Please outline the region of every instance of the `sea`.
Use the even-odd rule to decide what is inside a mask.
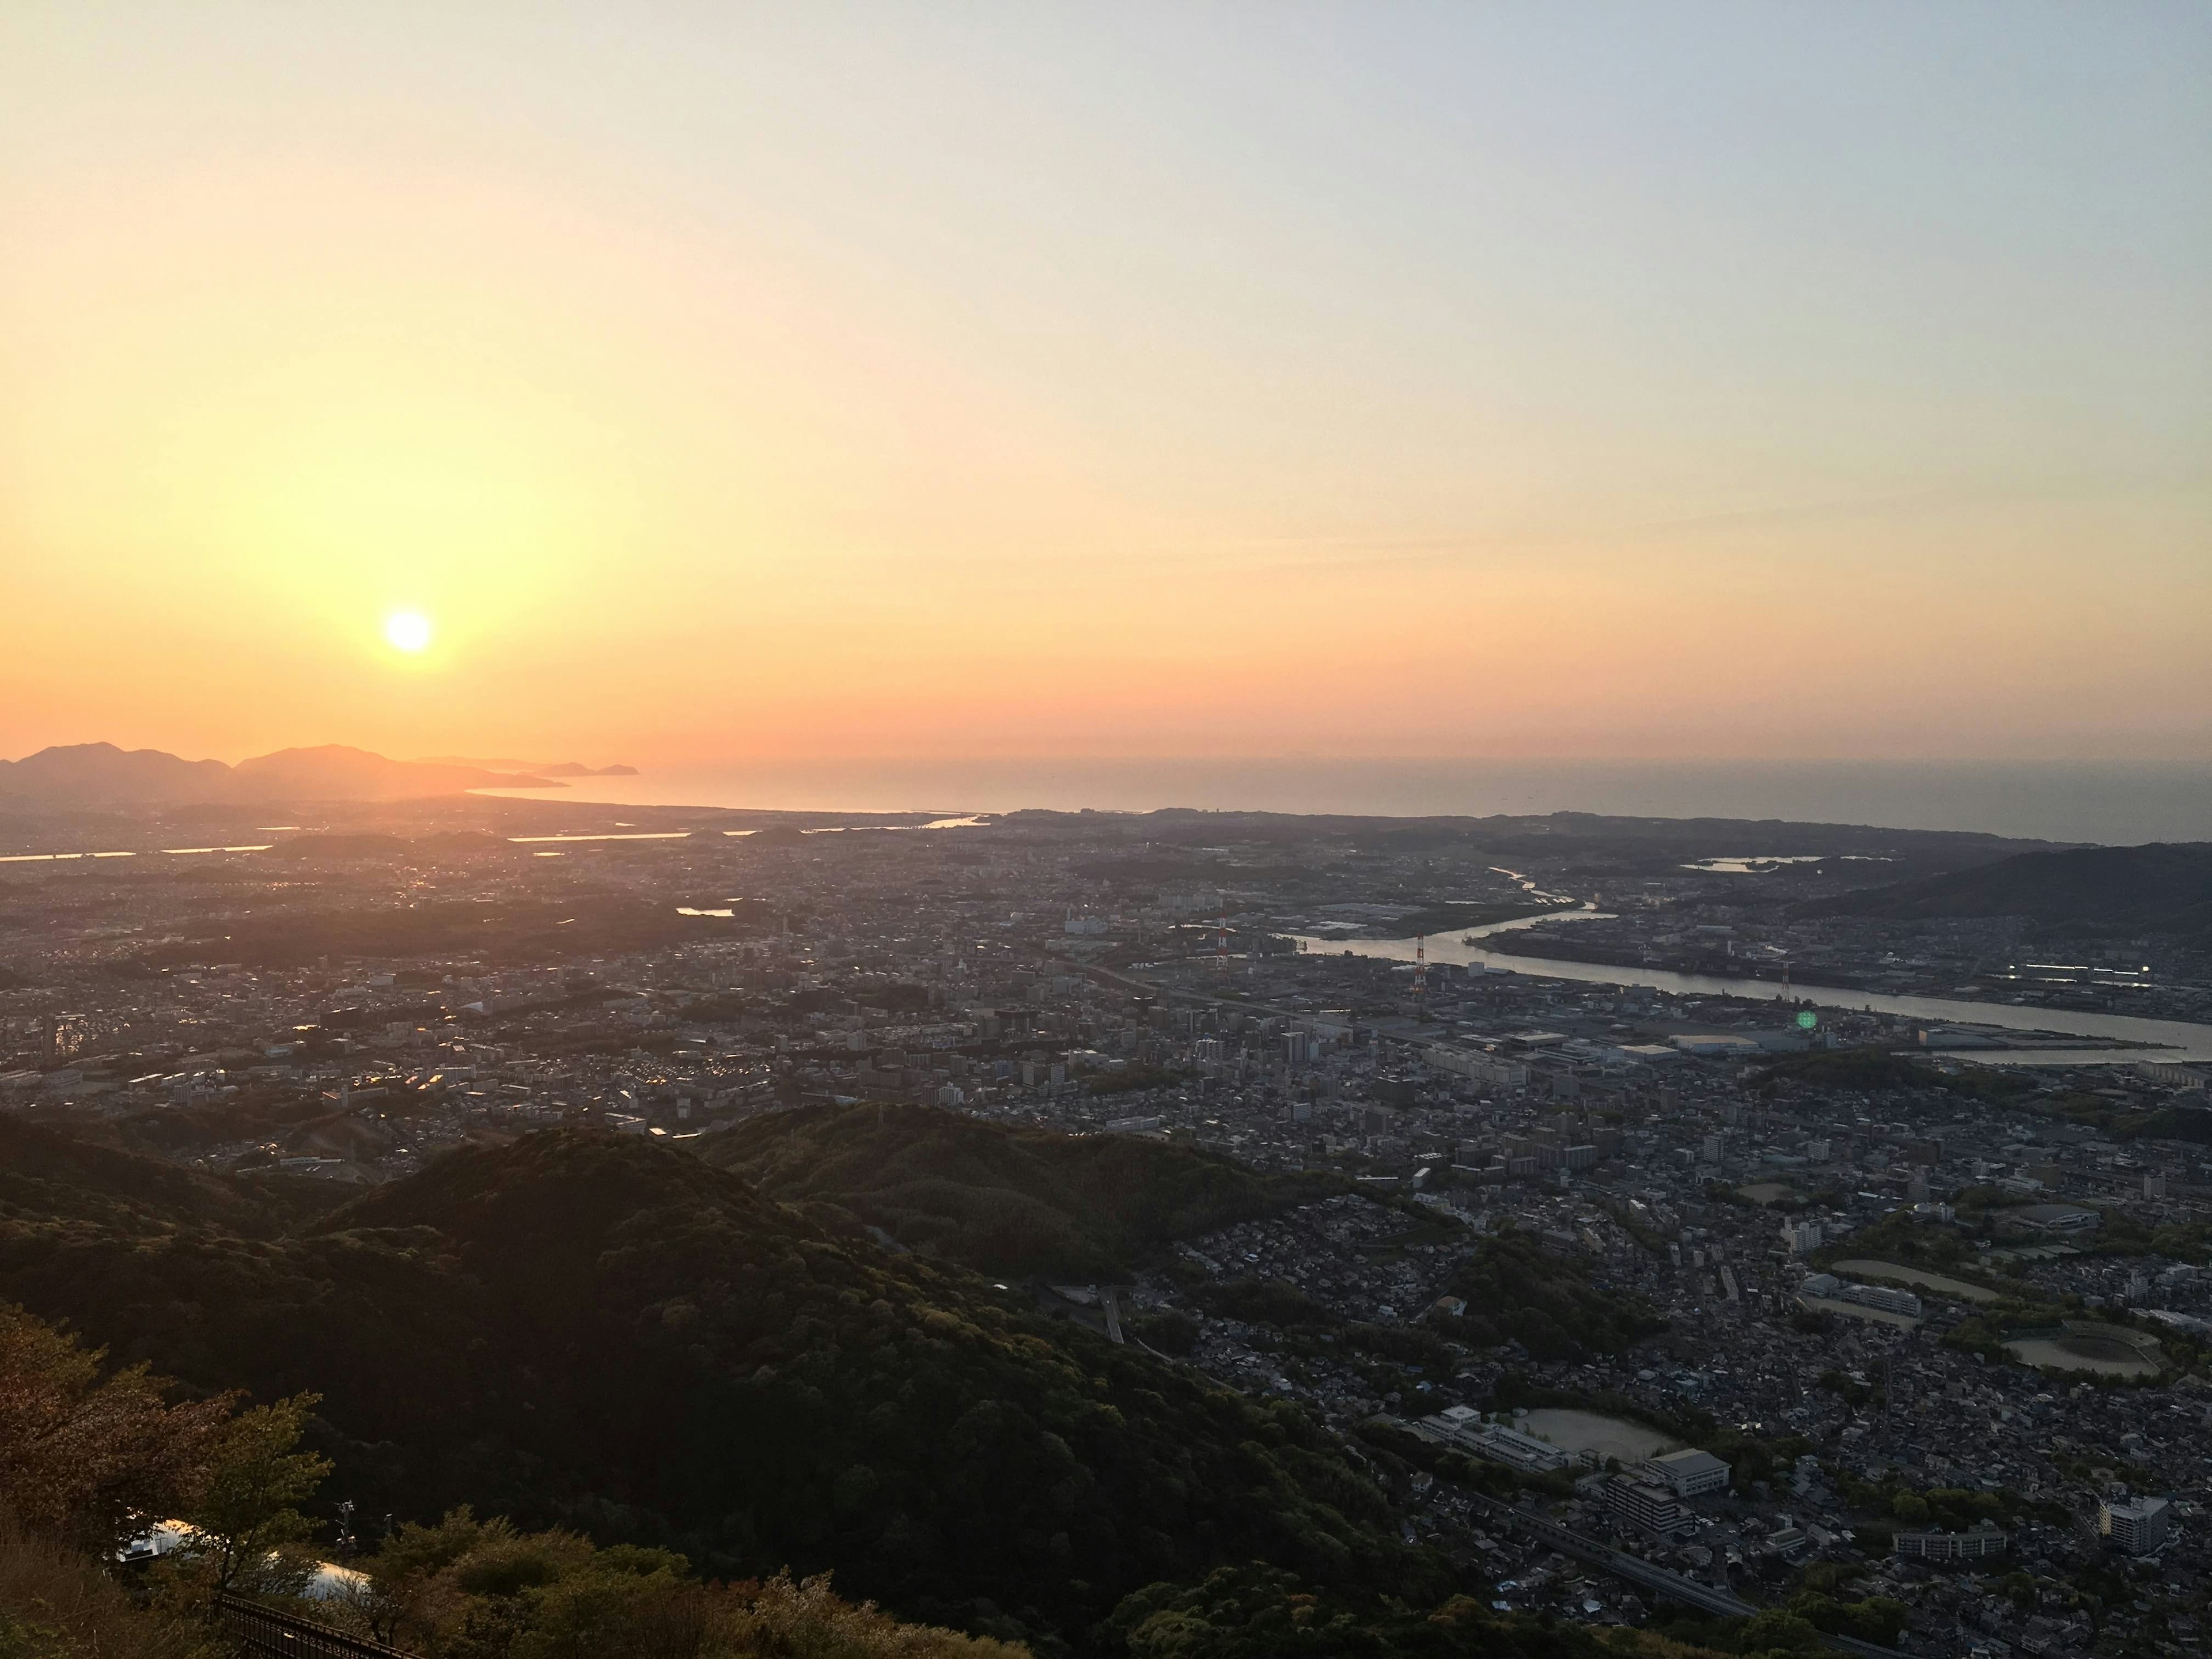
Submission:
[[[1560,811],[1680,818],[1710,817],[1971,831],[2036,840],[2119,845],[2212,840],[2212,763],[1939,761],[1888,762],[1528,761],[1289,757],[1271,758],[877,760],[780,761],[643,768],[638,776],[579,778],[565,789],[498,793],[621,805],[953,813],[1004,812],[1025,808],[1141,812],[1164,808],[1377,816],[1541,814]],[[1793,849],[1780,842],[1759,851],[1784,855]]]

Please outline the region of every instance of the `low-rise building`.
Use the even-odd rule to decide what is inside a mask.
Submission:
[[[1484,1422],[1470,1407],[1458,1407],[1422,1419],[1423,1425],[1460,1449],[1524,1473],[1546,1473],[1565,1468],[1574,1461],[1569,1453],[1547,1442],[1498,1424]]]
[[[1984,1523],[1961,1534],[1941,1531],[1901,1532],[1894,1535],[1894,1553],[1901,1557],[1933,1560],[1974,1559],[2005,1554],[2009,1546],[2009,1535],[1992,1524]]]
[[[1728,1488],[1732,1470],[1728,1463],[1700,1449],[1686,1449],[1652,1457],[1644,1465],[1645,1470],[1679,1498],[1686,1498]]]
[[[1890,1286],[1851,1283],[1844,1285],[1832,1293],[1839,1299],[1918,1318],[1923,1314],[1921,1299],[1914,1293]]]

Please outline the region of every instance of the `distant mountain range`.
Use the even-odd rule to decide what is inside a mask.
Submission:
[[[1921,879],[1868,889],[1805,908],[1803,914],[1861,916],[1892,920],[2025,916],[2047,927],[2103,932],[2176,933],[2212,939],[2212,842],[2029,853]]]
[[[617,766],[596,770],[572,762],[539,769],[508,768],[453,760],[400,761],[344,745],[286,749],[230,765],[217,760],[191,761],[156,750],[125,750],[106,743],[49,747],[17,762],[0,761],[0,803],[21,802],[52,807],[291,800],[392,800],[450,794],[479,787],[561,787],[560,777],[631,774],[635,769]]]

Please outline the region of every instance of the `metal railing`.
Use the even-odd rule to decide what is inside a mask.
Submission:
[[[246,1659],[418,1659],[418,1656],[292,1613],[279,1610],[226,1590],[216,1596],[216,1606],[224,1633]]]

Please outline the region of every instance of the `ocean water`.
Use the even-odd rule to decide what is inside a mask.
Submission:
[[[1127,759],[849,760],[723,764],[648,769],[637,777],[581,779],[560,792],[508,792],[534,798],[621,804],[795,809],[1002,812],[1024,808],[1145,811],[1165,807],[1394,816],[1528,814],[1566,811],[1634,816],[1763,819],[1981,831],[2018,837],[2110,844],[2212,840],[2212,766],[2123,763],[1862,762],[1765,763],[1261,759]]]

